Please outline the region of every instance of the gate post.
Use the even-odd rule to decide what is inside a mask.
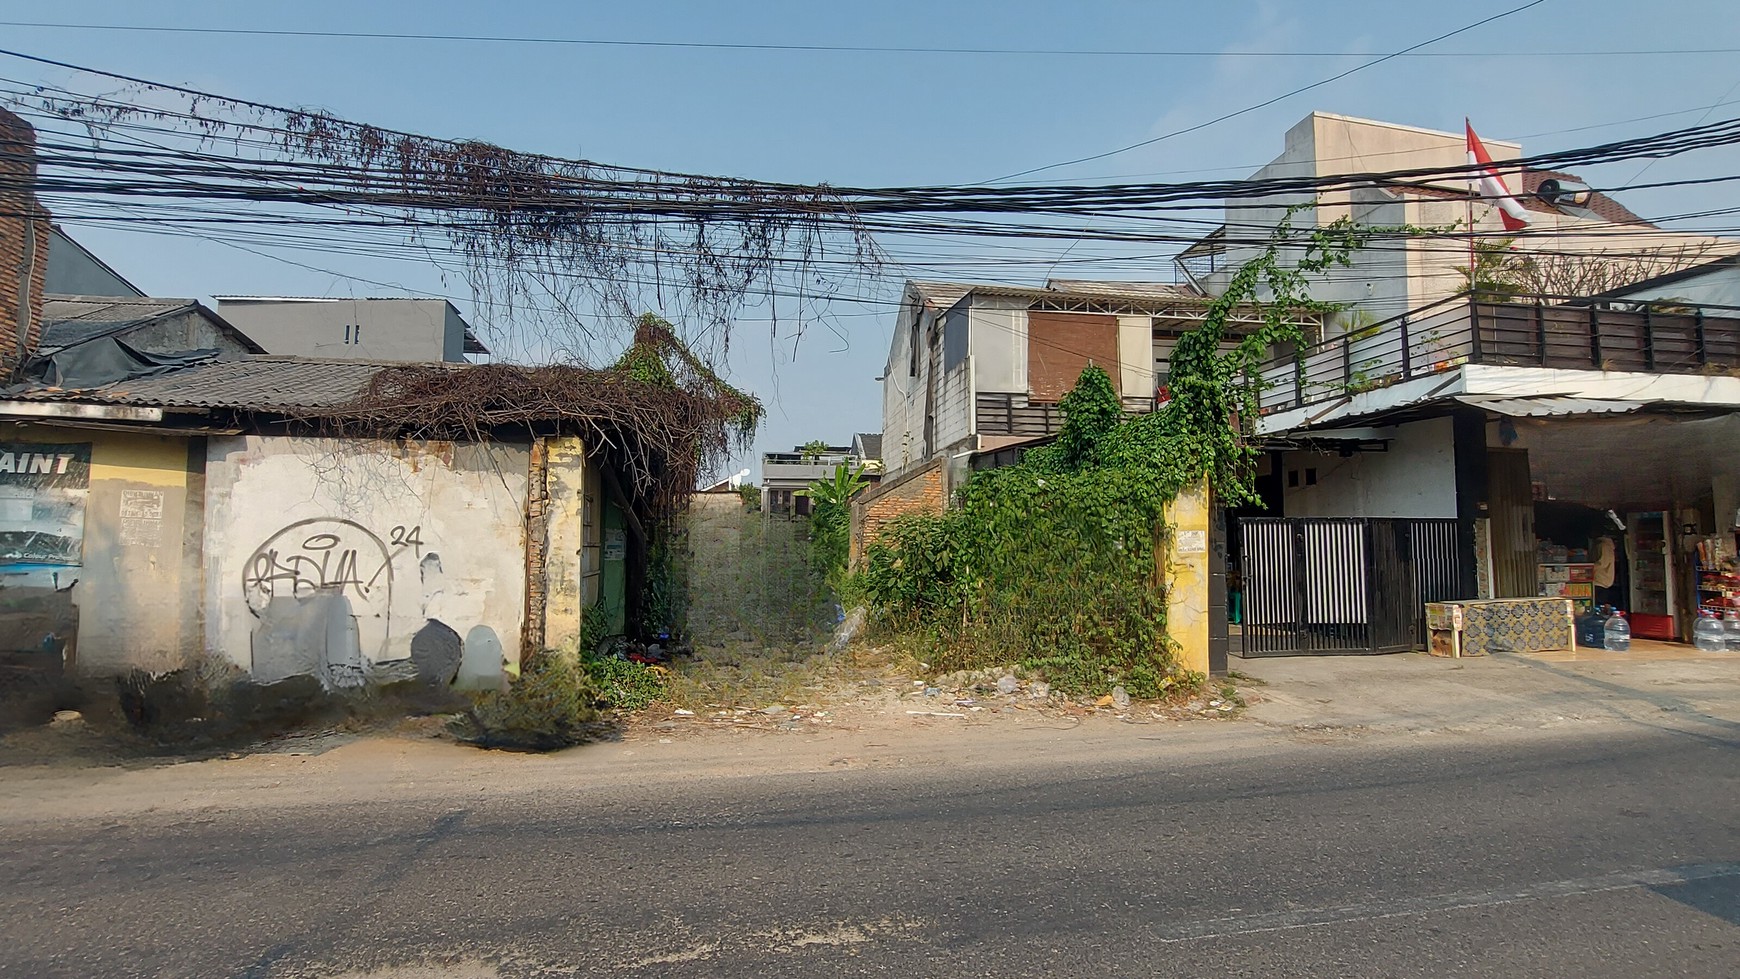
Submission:
[[[1171,529],[1170,544],[1156,555],[1166,587],[1166,633],[1178,649],[1178,665],[1184,669],[1204,674],[1211,671],[1210,648],[1210,594],[1209,537],[1211,530],[1209,495],[1206,480],[1198,480],[1182,489],[1166,508],[1164,518]]]

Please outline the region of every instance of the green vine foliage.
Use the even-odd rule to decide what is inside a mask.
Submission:
[[[861,469],[854,470],[842,464],[836,466],[831,478],[818,480],[798,492],[811,500],[812,507],[809,519],[811,566],[837,594],[841,591],[850,549],[850,501],[869,484]]]
[[[1060,406],[1066,420],[1053,444],[1031,450],[1019,465],[978,473],[962,488],[957,506],[940,515],[896,520],[870,547],[853,584],[893,629],[925,645],[922,655],[940,671],[981,668],[1013,662],[1044,676],[1061,692],[1098,693],[1120,684],[1136,697],[1154,697],[1185,681],[1165,634],[1166,600],[1159,559],[1166,543],[1165,509],[1184,487],[1204,480],[1223,503],[1254,502],[1252,428],[1258,409],[1257,367],[1276,345],[1302,342],[1301,321],[1338,307],[1309,299],[1310,277],[1346,264],[1365,236],[1343,221],[1299,236],[1285,221],[1264,251],[1237,270],[1225,292],[1208,306],[1203,324],[1180,340],[1172,355],[1171,400],[1155,412],[1127,418],[1107,371],[1090,364]],[[1221,349],[1234,313],[1260,322],[1228,350]]]

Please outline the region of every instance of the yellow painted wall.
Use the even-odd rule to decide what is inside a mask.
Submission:
[[[1168,507],[1165,519],[1170,530],[1170,546],[1161,554],[1162,570],[1167,589],[1167,632],[1177,648],[1181,668],[1206,674],[1209,670],[1210,579],[1209,562],[1210,506],[1206,482],[1199,482],[1181,491]]]
[[[82,562],[72,594],[78,609],[78,631],[71,658],[82,673],[111,673],[134,667],[155,671],[179,668],[198,645],[198,601],[201,585],[196,543],[191,559],[185,545],[188,529],[189,438],[34,424],[0,423],[0,438],[10,441],[91,444],[90,486],[85,507]],[[156,520],[122,519],[123,500],[150,500],[161,515]]]
[[[588,470],[583,442],[576,437],[547,439],[546,510],[544,573],[545,603],[544,641],[547,648],[565,648],[579,638],[583,613],[586,552],[586,489]]]

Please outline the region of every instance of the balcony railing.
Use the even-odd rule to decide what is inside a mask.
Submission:
[[[811,455],[796,453],[764,453],[762,459],[762,476],[764,485],[777,484],[803,484],[831,478],[837,467],[843,465],[852,470],[857,470],[863,462],[850,454],[834,453],[822,453]]]
[[[1040,437],[1055,434],[1061,430],[1065,418],[1057,403],[1032,400],[1025,394],[979,392],[976,397],[976,433],[982,436],[1005,436]],[[1145,398],[1123,398],[1123,406],[1126,413],[1135,414],[1152,410],[1154,402]]]
[[[1671,374],[1740,369],[1740,308],[1664,300],[1608,301],[1593,305],[1587,297],[1527,296],[1508,302],[1475,301],[1469,294],[1462,294],[1268,361],[1259,369],[1264,388],[1260,401],[1265,414],[1333,400],[1474,364]]]
[[[786,464],[825,465],[829,467],[841,464],[857,464],[857,458],[849,453],[827,452],[813,454],[769,452],[763,454],[763,464]]]

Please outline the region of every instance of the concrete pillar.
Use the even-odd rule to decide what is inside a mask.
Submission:
[[[1184,669],[1205,674],[1210,672],[1210,624],[1211,620],[1209,535],[1212,529],[1207,481],[1198,481],[1182,490],[1167,508],[1165,519],[1171,531],[1171,545],[1159,555],[1166,590],[1167,610],[1167,634],[1176,645],[1179,665]]]
[[[586,540],[585,480],[586,476],[585,446],[579,438],[559,437],[547,439],[546,474],[547,499],[544,524],[545,544],[544,552],[543,639],[545,647],[565,649],[579,638],[583,613],[584,551]]]

